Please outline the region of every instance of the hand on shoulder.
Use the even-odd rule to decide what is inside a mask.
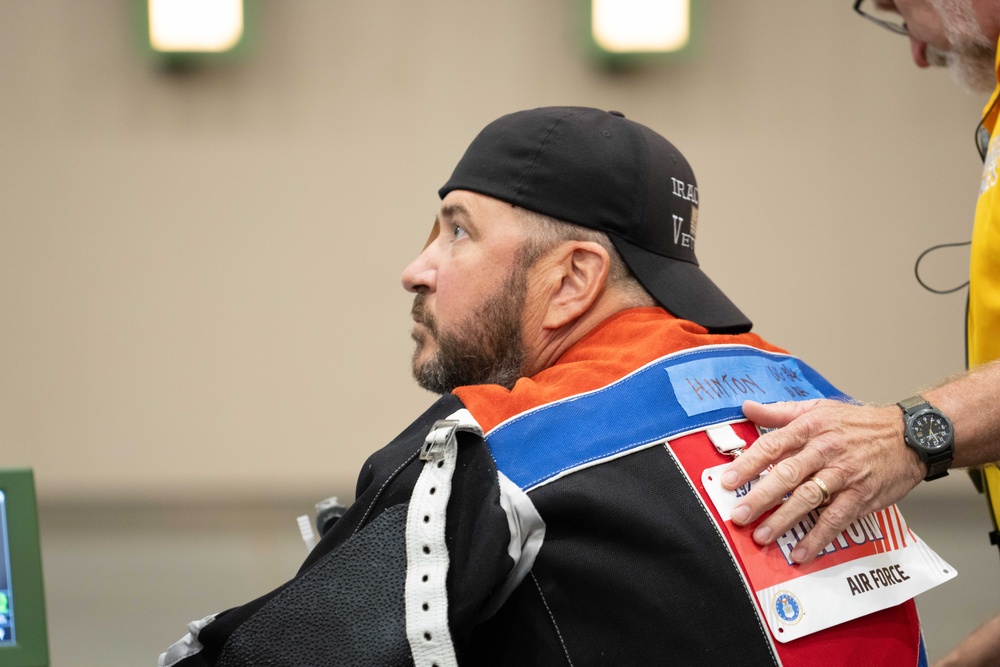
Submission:
[[[792,553],[795,561],[804,562],[814,557],[855,519],[896,502],[923,480],[926,470],[917,455],[903,443],[901,411],[897,406],[855,405],[823,399],[762,405],[751,401],[743,405],[744,414],[761,427],[778,429],[763,435],[729,466],[723,478],[723,486],[733,489],[756,477],[769,466],[775,466],[753,488],[733,511],[733,521],[740,525],[750,524],[771,508],[781,505],[754,529],[754,538],[760,545],[770,544],[814,509],[827,503],[816,525]]]

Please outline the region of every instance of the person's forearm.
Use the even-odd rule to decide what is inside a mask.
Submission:
[[[965,639],[951,652],[941,660],[934,663],[933,667],[989,667],[1000,664],[1000,616],[997,616],[986,623]]]
[[[1000,361],[995,361],[972,371],[954,380],[921,394],[930,403],[945,413],[952,420],[955,430],[955,456],[953,467],[966,467],[1000,460]]]

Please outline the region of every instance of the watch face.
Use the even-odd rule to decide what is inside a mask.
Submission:
[[[913,442],[928,451],[935,451],[946,447],[952,442],[952,426],[946,418],[939,414],[931,412],[927,412],[916,415],[910,423],[910,432]]]

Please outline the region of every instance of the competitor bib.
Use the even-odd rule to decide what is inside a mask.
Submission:
[[[752,488],[753,482],[734,492],[723,489],[720,482],[725,464],[704,470],[701,480],[743,563],[750,583],[773,635],[778,641],[786,642],[867,614],[899,604],[956,576],[956,571],[910,530],[896,504],[857,520],[835,538],[817,558],[805,565],[792,564],[791,553],[798,542],[814,524],[819,514],[816,510],[769,546],[761,547],[752,541],[752,529],[735,526],[731,521],[731,512],[738,500]]]

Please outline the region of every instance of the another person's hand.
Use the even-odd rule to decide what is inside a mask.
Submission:
[[[728,467],[723,476],[723,486],[732,490],[755,478],[771,464],[775,466],[736,506],[732,514],[734,523],[741,525],[751,524],[770,508],[782,504],[753,531],[754,540],[761,545],[770,544],[814,509],[824,504],[824,484],[829,495],[828,504],[821,512],[817,523],[793,551],[792,559],[800,563],[811,560],[854,520],[898,501],[923,480],[927,470],[916,454],[903,443],[901,410],[896,406],[858,406],[831,400],[812,400],[764,405],[749,401],[743,404],[744,415],[761,427],[779,429],[763,435]]]

